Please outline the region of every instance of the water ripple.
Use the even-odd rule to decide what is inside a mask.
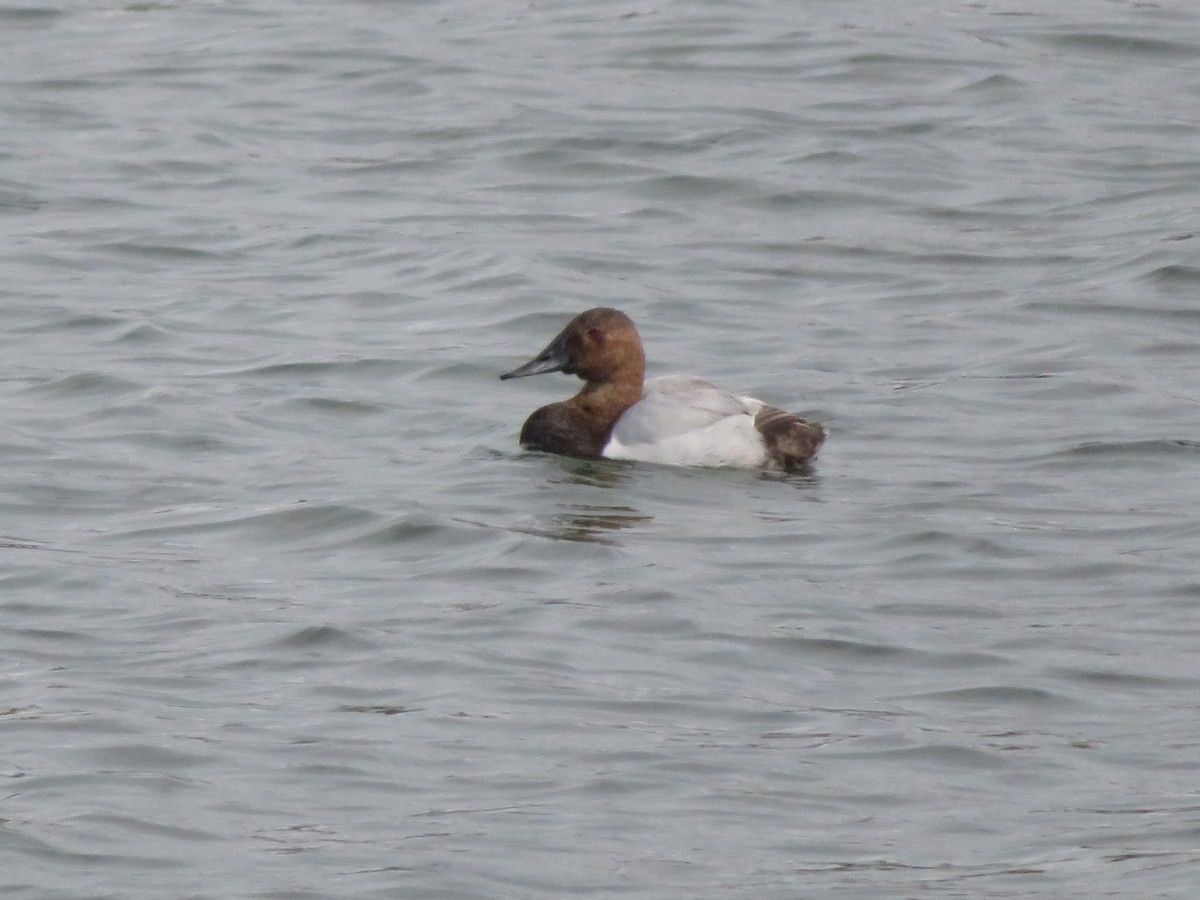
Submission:
[[[5,800],[0,893],[17,897],[558,897],[590,892],[634,897],[953,896],[1192,896],[1196,855],[1194,656],[1200,404],[1195,403],[1197,142],[1196,16],[1170,4],[934,5],[715,3],[505,5],[456,0],[448,4],[134,3],[0,9],[5,60],[0,309],[4,407],[0,635]],[[498,382],[582,308],[626,308],[639,324],[652,374],[685,371],[828,421],[833,433],[811,473],[782,476],[565,459],[521,450],[516,437],[528,412],[575,389],[570,376]]]

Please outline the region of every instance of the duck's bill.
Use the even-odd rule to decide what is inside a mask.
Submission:
[[[537,356],[525,364],[500,376],[501,380],[523,377],[539,374],[562,371],[567,363],[566,340],[564,335],[560,335]]]

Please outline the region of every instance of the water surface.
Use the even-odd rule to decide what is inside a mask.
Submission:
[[[1200,403],[1197,399],[1200,16],[1188,3],[676,3],[255,3],[50,4],[0,10],[0,235],[4,434],[0,439],[0,776],[0,891],[10,897],[672,897],[1191,897],[1200,855],[1197,781]],[[597,304],[624,308],[640,324],[653,374],[687,371],[827,422],[832,434],[811,475],[783,476],[569,460],[522,452],[514,439],[527,412],[574,389],[564,375],[499,383],[578,311]]]

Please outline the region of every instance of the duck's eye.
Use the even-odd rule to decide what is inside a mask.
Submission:
[[[602,344],[604,341],[604,333],[602,329],[596,327],[588,328],[588,335],[591,341],[596,344]]]

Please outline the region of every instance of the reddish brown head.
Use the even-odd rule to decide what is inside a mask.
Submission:
[[[623,313],[613,308],[595,308],[577,315],[550,344],[530,362],[501,376],[505,379],[557,371],[576,375],[590,385],[598,386],[614,382],[635,383],[640,391],[645,365],[643,348],[634,323]]]

